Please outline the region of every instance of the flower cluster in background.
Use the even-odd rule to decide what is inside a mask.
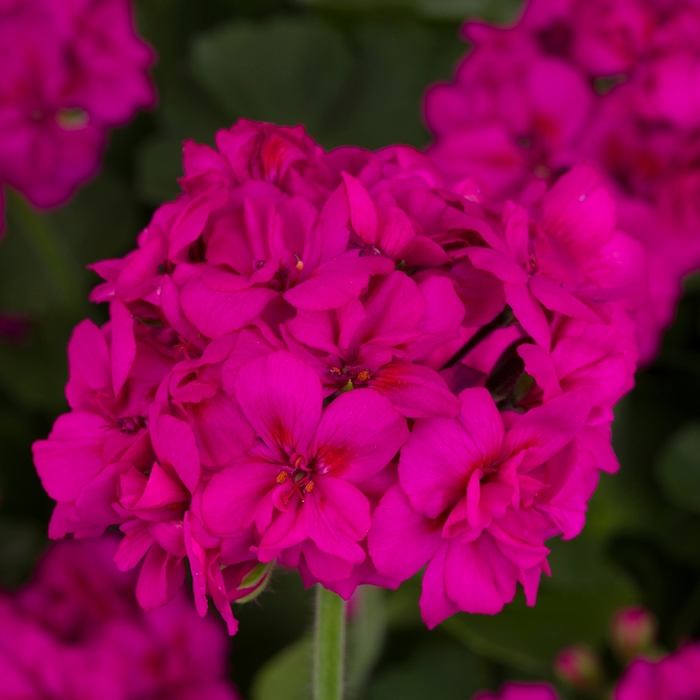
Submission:
[[[321,150],[301,129],[245,121],[217,134],[217,149],[186,142],[181,197],[162,206],[139,237],[137,251],[93,266],[105,282],[94,290],[92,300],[109,303],[111,321],[101,328],[86,320],[75,330],[69,347],[70,377],[66,394],[73,411],[58,418],[49,439],[35,444],[35,463],[47,493],[57,501],[50,536],[98,536],[115,524],[125,533],[115,557],[122,570],[143,562],[136,593],[145,609],[166,603],[180,588],[189,564],[199,613],[206,612],[208,594],[235,633],[230,601],[251,597],[262,588],[275,561],[298,570],[306,586],[318,581],[347,599],[361,582],[393,588],[428,563],[420,605],[430,628],[459,610],[494,614],[513,598],[518,581],[533,605],[541,572],[548,572],[546,539],[578,535],[600,471],[614,472],[618,466],[609,441],[613,404],[631,388],[637,361],[632,318],[644,294],[645,257],[640,245],[616,228],[615,204],[591,166],[575,167],[550,189],[530,190],[503,205],[492,201],[469,179],[449,189],[427,157],[409,148]]]
[[[700,265],[698,197],[700,141],[700,102],[697,96],[700,79],[700,6],[691,0],[530,0],[516,25],[505,29],[473,21],[464,25],[464,36],[474,45],[458,68],[454,82],[433,87],[426,96],[425,115],[436,140],[428,152],[453,182],[474,175],[501,196],[511,196],[533,178],[550,182],[575,163],[595,163],[617,200],[621,228],[639,240],[649,253],[649,297],[636,319],[641,361],[650,362],[657,353],[661,334],[671,324],[681,292],[680,279]]]
[[[239,696],[226,680],[227,638],[224,629],[211,620],[201,620],[184,594],[177,596],[166,606],[147,615],[138,606],[134,598],[135,575],[118,571],[112,560],[116,546],[115,537],[85,542],[62,542],[53,546],[40,563],[31,582],[13,594],[0,596],[0,671],[2,675],[2,697],[14,700],[40,700],[49,697],[59,700],[154,700],[165,697],[175,700],[192,700],[205,697],[214,700],[236,700]]]
[[[688,643],[675,652],[658,660],[638,658],[630,663],[613,689],[611,697],[615,700],[689,700],[700,696],[700,644]],[[552,686],[542,683],[521,683],[512,682],[504,684],[499,693],[481,692],[474,696],[474,700],[558,700],[559,696]],[[590,692],[591,689],[580,684],[577,689]],[[593,688],[594,692],[600,688]]]
[[[153,50],[135,35],[130,0],[0,0],[0,128],[0,186],[4,183],[18,190],[37,207],[51,207],[66,201],[80,184],[98,171],[108,129],[130,121],[138,109],[155,105],[155,91],[147,72],[154,59]],[[0,192],[0,222],[2,217],[2,201]]]

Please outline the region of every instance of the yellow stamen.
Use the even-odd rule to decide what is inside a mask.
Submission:
[[[289,477],[287,472],[283,471],[281,472],[280,472],[276,478],[276,483],[280,484],[284,483]]]
[[[306,485],[304,489],[306,493],[310,493],[313,489],[314,487],[314,483],[313,481],[309,481]]]

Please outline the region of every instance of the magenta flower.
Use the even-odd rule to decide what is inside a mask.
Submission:
[[[506,431],[503,418],[486,390],[478,388],[462,391],[460,415],[454,419],[419,419],[400,457],[399,485],[390,489],[375,513],[369,548],[378,571],[402,580],[414,574],[427,563],[420,606],[425,621],[431,628],[458,610],[494,614],[514,597],[516,581],[523,585],[529,604],[534,604],[540,573],[548,570],[544,541],[558,530],[547,514],[547,498],[553,490],[541,488],[551,481],[551,472],[562,468],[562,463],[576,458],[566,449],[582,428],[590,407],[584,394],[573,393],[554,399],[526,414]],[[411,547],[398,548],[396,538],[411,539]]]
[[[92,176],[98,169],[107,130],[130,120],[138,109],[153,106],[156,94],[146,71],[154,59],[152,50],[135,35],[129,0],[85,0],[69,3],[58,0],[7,0],[0,5],[0,56],[4,65],[0,81],[0,179],[20,191],[36,206],[49,207],[65,202],[80,183]]]
[[[204,615],[209,597],[235,633],[231,601],[250,599],[262,590],[275,563],[298,569],[305,586],[318,582],[348,599],[363,582],[392,588],[427,564],[422,602],[424,617],[431,626],[458,609],[495,612],[513,597],[518,580],[533,603],[541,571],[548,571],[546,539],[578,535],[600,471],[618,469],[609,441],[613,405],[631,386],[637,359],[632,319],[645,263],[638,245],[616,230],[614,204],[592,167],[576,168],[548,191],[542,187],[504,205],[490,199],[473,179],[448,188],[434,164],[416,150],[396,146],[374,153],[347,147],[326,154],[302,130],[244,121],[217,135],[217,149],[186,143],[182,196],[159,209],[128,256],[93,266],[105,281],[92,294],[93,301],[108,302],[111,320],[102,330],[87,321],[77,327],[69,349],[71,376],[67,391],[72,412],[59,418],[48,440],[35,443],[35,462],[45,488],[57,502],[50,535],[98,536],[114,524],[124,533],[115,558],[124,571],[140,565],[136,596],[145,609],[162,605],[175,596],[190,567],[197,610]]]
[[[370,389],[344,394],[323,410],[321,383],[314,371],[287,353],[276,353],[254,361],[240,370],[236,385],[236,394],[246,416],[255,429],[258,441],[246,456],[214,475],[205,489],[202,500],[202,512],[205,524],[216,534],[230,536],[253,525],[261,538],[257,547],[260,561],[271,561],[276,558],[291,566],[298,566],[302,557],[312,574],[320,579],[335,580],[348,576],[353,566],[364,561],[367,553],[358,545],[367,535],[370,525],[370,504],[360,485],[377,474],[397,453],[409,435],[406,425],[387,400]]]
[[[60,543],[51,549],[40,564],[32,582],[13,595],[0,597],[0,666],[3,676],[4,697],[38,700],[48,697],[64,700],[84,699],[137,700],[165,697],[181,700],[209,697],[219,700],[236,700],[239,696],[225,679],[227,651],[225,633],[211,621],[199,619],[190,601],[180,595],[165,607],[146,616],[134,602],[135,577],[118,571],[112,561],[116,544],[112,537],[101,541]]]
[[[696,40],[700,19],[698,4],[677,1],[663,2],[595,0],[591,2],[530,0],[516,25],[504,29],[468,21],[463,33],[474,45],[450,84],[434,86],[426,95],[426,117],[436,139],[428,153],[453,184],[471,176],[502,198],[513,197],[533,183],[528,195],[534,196],[543,182],[552,183],[571,166],[584,162],[595,164],[618,205],[620,228],[641,243],[649,257],[648,292],[637,312],[637,334],[641,360],[648,363],[657,352],[662,331],[670,324],[680,293],[680,279],[700,265],[700,243],[697,237],[697,161],[700,106],[695,87],[700,79],[700,54]],[[631,261],[635,254],[627,241],[619,251],[615,249],[624,241],[617,234],[599,252]],[[612,286],[610,277],[602,286],[609,295],[622,284],[639,283],[622,276]],[[601,292],[600,277],[594,287]],[[598,266],[591,260],[589,272]]]
[[[617,700],[689,700],[700,695],[700,646],[696,643],[689,643],[673,653],[655,662],[640,658],[633,661],[628,667],[614,690],[613,697]]]

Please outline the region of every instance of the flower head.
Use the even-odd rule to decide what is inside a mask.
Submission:
[[[77,2],[62,2],[54,0],[17,0],[0,4],[0,56],[3,66],[0,82],[0,180],[19,190],[36,206],[49,207],[65,202],[78,185],[96,172],[105,143],[107,130],[130,120],[137,110],[154,104],[156,93],[146,71],[153,61],[153,51],[135,35],[130,0],[81,0]]]
[[[325,153],[302,130],[244,121],[217,135],[217,149],[186,143],[183,194],[158,210],[129,255],[93,265],[105,281],[93,291],[92,300],[109,303],[111,321],[101,329],[86,321],[76,329],[69,350],[71,378],[66,392],[73,412],[59,418],[49,439],[35,444],[35,463],[48,493],[57,501],[50,535],[96,536],[116,524],[124,534],[115,557],[123,571],[140,565],[137,599],[148,610],[172,599],[191,569],[197,610],[206,613],[208,596],[235,632],[230,602],[248,599],[261,591],[275,562],[298,569],[306,586],[318,582],[348,598],[362,582],[392,587],[430,561],[424,581],[423,614],[431,626],[459,608],[494,613],[513,597],[517,580],[534,603],[540,572],[548,572],[546,538],[579,534],[599,470],[615,471],[609,432],[612,404],[630,388],[636,359],[631,318],[644,262],[636,244],[615,228],[614,206],[592,167],[576,168],[548,191],[504,205],[490,199],[471,181],[450,189],[429,159],[410,148],[394,147],[375,153],[349,147]]]

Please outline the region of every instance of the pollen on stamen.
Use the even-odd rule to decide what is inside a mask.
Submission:
[[[284,471],[281,471],[276,478],[276,482],[279,484],[286,482],[289,477],[288,473]]]
[[[313,490],[314,486],[314,482],[313,481],[309,481],[304,488],[305,493],[309,493]]]
[[[299,257],[300,256],[295,255],[294,257],[295,257],[297,261],[295,266],[298,271],[300,272],[302,271],[304,267],[304,263],[303,262]]]
[[[357,374],[357,380],[363,382],[369,380],[371,377],[369,370],[363,370]]]

